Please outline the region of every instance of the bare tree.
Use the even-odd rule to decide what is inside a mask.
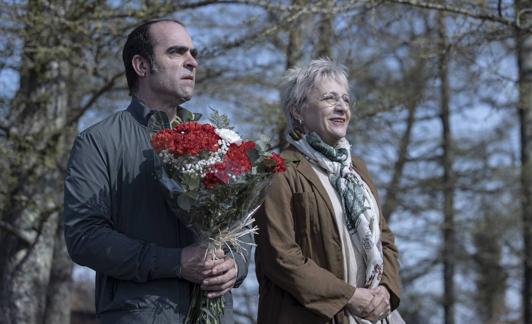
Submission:
[[[454,189],[453,152],[452,137],[450,119],[450,95],[448,75],[448,57],[447,30],[444,13],[439,12],[437,17],[438,21],[438,37],[440,54],[439,57],[438,76],[440,84],[440,115],[442,127],[442,148],[443,154],[442,159],[443,177],[442,181],[443,187],[443,226],[442,230],[443,236],[443,246],[442,250],[444,291],[443,304],[446,324],[455,324],[455,313],[454,309],[455,299],[454,279],[455,273],[455,241]]]
[[[521,197],[523,232],[523,270],[522,300],[523,302],[523,323],[532,323],[532,32],[518,29],[516,37],[517,58],[517,62],[519,74],[518,85],[519,96],[517,109],[519,118],[520,130],[520,148],[521,170],[520,174],[521,186]],[[529,27],[532,26],[532,1],[515,0],[516,12],[516,16],[521,26]]]

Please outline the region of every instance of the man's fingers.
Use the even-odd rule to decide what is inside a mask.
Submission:
[[[212,259],[208,258],[203,262],[203,266],[205,269],[206,270],[211,270],[215,267],[225,262],[226,261],[222,258],[223,259]]]
[[[222,249],[218,249],[214,251],[214,255],[219,259],[223,259],[225,257],[225,253]]]
[[[224,290],[223,291],[217,292],[209,292],[207,295],[208,298],[214,298],[222,296],[230,290],[230,288]]]
[[[235,268],[235,263],[233,259],[229,257],[226,257],[222,262],[213,267],[212,271],[213,275],[224,273],[233,268]]]
[[[216,276],[212,276],[204,279],[202,283],[202,285],[206,287],[213,286],[219,286],[224,284],[225,283],[236,279],[236,270],[235,268],[231,268],[230,270],[220,275]]]
[[[234,286],[235,282],[235,279],[230,279],[229,281],[225,281],[219,284],[215,285],[203,285],[200,287],[204,290],[211,292],[216,292],[223,291],[229,289],[230,289]]]

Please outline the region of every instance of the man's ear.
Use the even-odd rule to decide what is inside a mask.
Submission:
[[[133,68],[139,77],[145,77],[148,73],[150,70],[147,60],[140,55],[139,56],[138,54],[133,56],[132,60],[132,64]]]

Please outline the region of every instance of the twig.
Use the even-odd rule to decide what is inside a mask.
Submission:
[[[66,124],[67,125],[71,125],[77,122],[83,115],[87,110],[91,108],[94,103],[104,94],[111,89],[112,89],[116,82],[125,72],[119,72],[111,77],[111,79],[93,94],[91,98],[87,102],[86,104],[81,107],[77,110],[75,115],[70,118]]]
[[[523,28],[517,21],[509,20],[497,15],[493,15],[485,13],[481,13],[473,12],[468,10],[453,6],[435,3],[427,2],[416,0],[385,0],[391,3],[395,3],[407,5],[416,7],[421,8],[442,11],[469,17],[482,20],[488,20],[494,22],[503,24],[518,29],[524,29],[532,31],[529,27]]]

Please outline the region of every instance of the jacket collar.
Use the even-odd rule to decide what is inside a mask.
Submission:
[[[287,149],[283,151],[283,156],[294,163],[296,170],[312,184],[325,201],[328,208],[332,215],[334,215],[334,210],[332,206],[332,203],[327,192],[318,176],[314,170],[311,164],[302,153],[297,150],[294,146],[290,145]],[[355,170],[362,179],[368,186],[376,199],[378,200],[378,193],[375,186],[371,180],[369,175],[362,161],[355,157],[352,157],[352,165]]]
[[[134,96],[132,96],[131,102],[127,109],[136,120],[142,125],[147,126],[150,117],[155,110],[148,108],[141,100]],[[175,107],[177,110],[176,115],[182,120],[192,120],[196,121],[201,118],[202,114],[197,113],[193,113],[186,109],[180,106]]]
[[[150,109],[145,105],[139,99],[132,95],[132,99],[130,104],[127,109],[128,112],[141,124],[145,126],[147,126],[149,118],[152,114],[152,110]]]

